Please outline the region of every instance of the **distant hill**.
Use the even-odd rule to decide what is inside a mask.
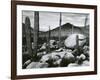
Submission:
[[[87,33],[88,35],[89,29],[89,28],[82,27],[76,26],[72,25],[74,24],[67,23],[62,25],[61,26],[61,37],[66,37],[72,34],[73,33],[79,33],[84,34]],[[50,31],[50,37],[58,37],[59,33],[59,27],[56,28],[51,30]],[[39,36],[42,37],[47,37],[48,35],[48,31],[44,32],[40,32]],[[87,27],[89,27],[88,25]],[[84,33],[84,32],[85,32],[86,33]]]
[[[85,34],[87,37],[89,34],[89,25],[85,27],[75,26],[73,24],[67,23],[62,25],[61,26],[61,37],[64,37],[65,38],[73,33],[78,33]],[[50,37],[53,38],[58,38],[59,32],[59,27],[56,28],[51,30],[50,31]],[[44,32],[45,31],[39,31],[39,36],[40,38],[44,38],[48,37],[48,31]],[[23,38],[26,33],[25,29],[26,31],[25,25],[26,24],[22,23],[22,28]],[[28,29],[31,30],[31,39],[34,35],[34,29],[31,27]]]

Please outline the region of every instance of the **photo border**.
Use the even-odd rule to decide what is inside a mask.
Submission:
[[[12,80],[19,79],[24,79],[35,78],[39,78],[54,77],[69,76],[84,75],[90,75],[97,74],[97,6],[95,5],[87,5],[73,4],[57,3],[41,2],[25,1],[11,1],[11,78]],[[43,6],[55,7],[66,8],[73,8],[88,9],[93,9],[94,11],[94,49],[95,47],[94,52],[94,71],[79,72],[65,73],[60,73],[44,74],[40,74],[24,75],[17,75],[17,5],[24,5]]]

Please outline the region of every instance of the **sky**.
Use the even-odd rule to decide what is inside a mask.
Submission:
[[[59,26],[60,12],[39,12],[39,25],[40,31],[48,31],[49,29],[49,25],[51,30],[52,29],[53,29]],[[77,13],[69,13],[67,12],[63,13],[65,12],[61,13],[62,14],[61,18],[62,20],[61,25],[65,24],[66,23],[70,23],[74,25],[75,26],[83,27],[85,24],[85,20],[87,16],[87,25],[89,25],[89,14]],[[31,27],[34,28],[34,11],[22,11],[22,22],[25,23],[25,18],[28,16],[30,19]]]

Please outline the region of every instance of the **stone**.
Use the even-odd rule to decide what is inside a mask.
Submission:
[[[83,46],[86,42],[86,36],[82,34],[71,34],[73,35],[71,35],[67,38],[65,40],[64,45],[68,48],[75,48],[77,44],[76,41],[77,40],[76,37],[78,35],[79,39],[79,46]]]

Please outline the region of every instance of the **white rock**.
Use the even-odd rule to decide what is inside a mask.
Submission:
[[[34,43],[33,41],[32,43],[32,49],[34,49],[35,48]]]
[[[27,60],[24,64],[24,65],[28,65],[30,62],[31,64],[31,60]]]
[[[83,50],[89,50],[89,46],[85,46],[84,45]]]
[[[64,55],[64,58],[69,59],[75,58],[74,57],[74,55],[72,53],[68,52]]]
[[[46,43],[44,43],[40,49],[41,50],[46,49]]]
[[[87,57],[83,54],[82,54],[78,57],[81,58],[83,60],[87,59],[85,58]]]
[[[50,48],[55,48],[57,46],[53,44],[55,43],[53,42],[57,42],[54,40],[50,40]]]
[[[58,52],[63,51],[63,48],[58,48],[60,49],[56,50]]]
[[[86,41],[86,36],[85,36],[82,34],[81,34],[74,34],[70,35],[67,39],[66,38],[64,43],[66,47],[71,48],[75,48],[76,44],[76,36],[78,35],[79,39],[82,39],[80,40],[79,41],[79,46],[82,46]]]
[[[42,56],[46,54],[46,51],[41,52],[37,53],[37,56]]]
[[[53,44],[55,41],[56,40],[50,40],[50,44]]]
[[[40,62],[46,62],[48,59],[49,61],[49,59],[51,55],[52,54],[46,54],[45,56],[44,54],[40,60]]]
[[[89,66],[89,61],[85,60],[85,62],[84,60],[82,66]]]
[[[70,67],[77,67],[80,66],[76,63],[71,63],[67,66]]]
[[[68,52],[72,52],[72,50],[70,49],[65,49],[67,53]]]
[[[39,63],[37,62],[32,62],[25,68],[27,69],[36,68],[36,65]]]

